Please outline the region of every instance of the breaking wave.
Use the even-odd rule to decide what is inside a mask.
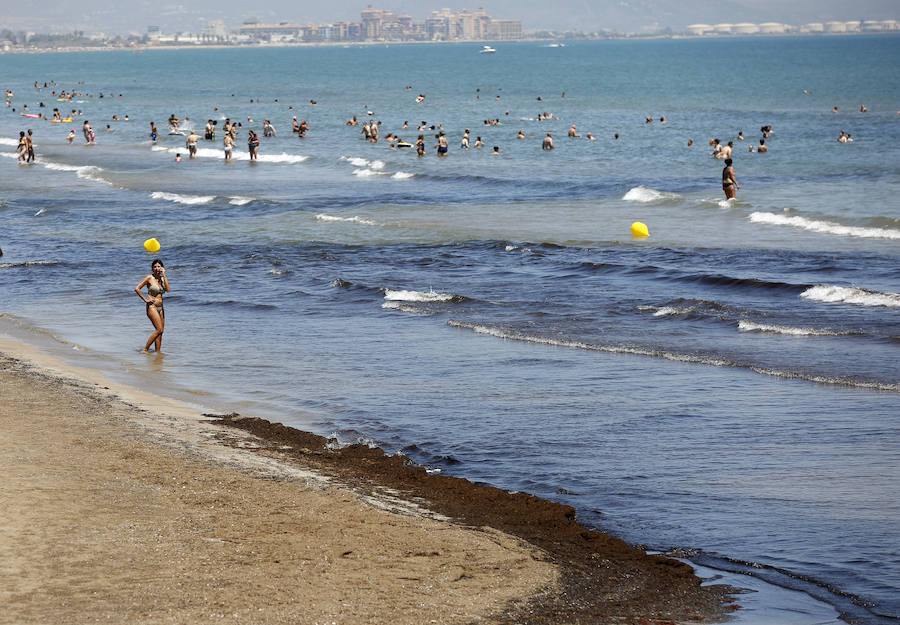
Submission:
[[[381,225],[376,222],[356,216],[350,217],[342,217],[323,214],[317,214],[315,218],[317,221],[330,222],[349,222],[375,226]]]
[[[859,288],[827,285],[817,285],[806,290],[799,296],[807,299],[829,303],[843,303],[867,306],[900,307],[900,294],[864,290]]]
[[[459,301],[463,300],[462,296],[450,293],[441,293],[431,290],[428,292],[424,292],[405,290],[394,290],[385,288],[384,291],[384,299],[391,301],[420,302],[436,302]]]
[[[848,386],[900,393],[900,384],[876,382],[824,376],[766,368],[727,360],[705,355],[686,354],[636,346],[614,345],[601,345],[575,341],[529,335],[518,332],[480,324],[450,320],[446,323],[452,327],[470,330],[478,334],[484,334],[504,339],[528,342],[551,346],[619,354],[626,354],[661,358],[672,361],[723,367],[730,367],[747,369],[760,374],[789,379],[797,379],[824,384]]]
[[[184,195],[166,192],[152,192],[150,195],[151,198],[169,201],[182,204],[189,205],[205,204],[210,202],[215,199],[215,196],[204,196]]]
[[[825,329],[810,328],[786,326],[771,324],[764,324],[745,320],[741,320],[738,325],[738,329],[743,332],[762,332],[793,336],[839,336],[853,334],[849,332],[837,332]]]
[[[674,193],[659,191],[642,185],[629,189],[621,199],[628,201],[646,203],[664,200],[672,200],[680,198],[679,194]]]
[[[765,212],[754,212],[749,216],[750,222],[773,225],[786,226],[804,229],[810,231],[835,235],[869,238],[900,239],[900,230],[883,228],[848,226],[829,221],[813,220],[798,216],[788,216]]]

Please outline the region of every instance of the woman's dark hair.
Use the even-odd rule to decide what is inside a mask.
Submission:
[[[733,161],[732,160],[731,158],[728,158],[724,160],[726,166],[731,166]]]
[[[151,270],[158,264],[163,267],[165,267],[163,263],[159,258],[155,259],[151,262]]]

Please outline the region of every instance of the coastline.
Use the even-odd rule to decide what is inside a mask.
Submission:
[[[473,484],[465,479],[431,475],[403,458],[358,445],[332,450],[327,439],[267,421],[235,415],[204,415],[186,405],[106,380],[98,372],[72,367],[16,340],[0,339],[0,425],[4,433],[0,456],[8,492],[0,551],[7,563],[1,597],[10,608],[0,622],[87,621],[107,617],[147,623],[205,619],[222,613],[237,622],[313,622],[318,618],[377,623],[545,623],[549,622],[668,623],[714,622],[729,613],[725,586],[703,586],[687,564],[643,551],[576,523],[573,509],[528,495]]]
[[[141,52],[164,50],[256,49],[277,48],[357,47],[377,46],[382,47],[416,45],[467,45],[533,43],[549,43],[563,42],[567,44],[573,43],[611,41],[680,40],[754,40],[772,38],[801,38],[873,36],[895,36],[899,31],[881,31],[877,32],[775,33],[736,35],[698,35],[678,34],[628,35],[568,40],[564,38],[525,38],[509,40],[484,39],[480,40],[426,41],[339,41],[213,44],[138,45],[132,46],[79,46],[29,49],[15,48],[7,50],[0,49],[0,54],[30,54],[119,51]]]

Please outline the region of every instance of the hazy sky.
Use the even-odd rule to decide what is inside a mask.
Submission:
[[[424,19],[434,8],[484,8],[494,18],[522,19],[524,29],[577,29],[587,31],[607,29],[629,32],[638,32],[656,27],[670,27],[677,31],[691,23],[748,22],[775,21],[796,24],[818,21],[862,19],[897,19],[900,9],[899,0],[477,0],[469,4],[454,4],[463,0],[377,0],[372,2],[373,7],[408,13],[417,19]],[[360,12],[371,0],[331,0],[327,2],[300,0],[130,0],[120,3],[107,0],[42,0],[36,2],[0,0],[0,28],[46,32],[70,32],[76,29],[107,33],[145,32],[148,25],[158,25],[165,31],[200,31],[207,20],[223,19],[229,27],[237,27],[249,16],[268,23],[281,21],[322,23],[337,20],[358,20]]]

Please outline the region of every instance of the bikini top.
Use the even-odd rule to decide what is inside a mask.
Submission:
[[[155,285],[148,285],[148,291],[149,295],[153,296],[157,296],[161,295],[164,291],[163,286]]]

